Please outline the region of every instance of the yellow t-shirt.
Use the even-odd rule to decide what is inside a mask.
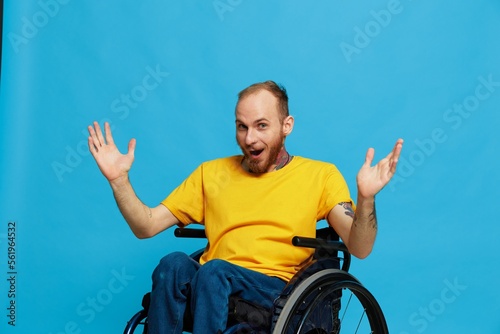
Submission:
[[[248,173],[241,166],[242,156],[232,156],[203,163],[178,187],[162,202],[185,226],[195,221],[204,225],[208,241],[208,245],[201,259],[202,264],[212,259],[222,259],[240,266],[271,276],[278,277],[287,281],[311,259],[312,249],[292,246],[291,239],[296,235],[314,238],[317,221],[324,219],[335,205],[341,202],[352,202],[346,182],[336,167],[331,164],[295,156],[290,163],[283,168],[269,173],[257,174]]]

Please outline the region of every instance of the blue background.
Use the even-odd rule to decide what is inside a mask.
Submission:
[[[376,296],[385,312],[391,333],[499,333],[499,223],[497,205],[499,194],[498,150],[500,119],[500,2],[493,0],[466,1],[390,0],[365,2],[323,1],[208,0],[204,1],[73,1],[63,0],[19,1],[5,1],[0,126],[1,161],[0,166],[0,305],[1,333],[120,333],[129,317],[139,309],[141,297],[150,287],[150,275],[161,256],[174,250],[192,251],[202,246],[200,241],[176,240],[169,230],[150,240],[136,240],[116,208],[109,186],[88,152],[86,128],[93,120],[111,122],[118,147],[125,152],[129,138],[137,138],[136,159],[130,175],[137,194],[146,203],[154,207],[202,161],[239,153],[234,137],[234,108],[237,92],[251,83],[271,79],[286,85],[296,125],[286,144],[291,153],[336,163],[356,196],[355,177],[368,147],[375,147],[377,161],[389,152],[398,137],[406,139],[397,175],[378,197],[379,236],[373,253],[367,260],[355,260],[351,270]],[[7,222],[17,222],[16,327],[7,326]]]

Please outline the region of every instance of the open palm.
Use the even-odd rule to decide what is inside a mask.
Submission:
[[[109,123],[105,123],[105,138],[98,123],[94,122],[93,126],[88,127],[89,134],[88,143],[90,151],[97,163],[99,168],[103,174],[110,182],[119,178],[127,175],[131,167],[134,160],[134,152],[136,143],[135,139],[131,139],[128,145],[128,150],[127,154],[122,154],[118,149],[114,143]]]
[[[398,160],[402,149],[403,141],[402,139],[398,139],[392,151],[384,158],[378,162],[375,166],[371,166],[375,152],[373,148],[368,149],[365,160],[365,162],[358,173],[357,178],[358,191],[361,196],[366,197],[373,197],[388,183],[395,173]]]

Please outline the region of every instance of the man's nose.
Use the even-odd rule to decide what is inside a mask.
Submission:
[[[246,133],[245,140],[245,144],[250,146],[256,142],[256,135],[254,131],[254,130],[249,128]]]

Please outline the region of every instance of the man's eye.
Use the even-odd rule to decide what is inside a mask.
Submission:
[[[237,127],[237,129],[241,130],[245,130],[246,128],[246,126],[242,124],[238,124]]]
[[[267,124],[263,123],[259,123],[261,124],[258,124],[258,127],[261,129],[263,129],[267,127]]]

